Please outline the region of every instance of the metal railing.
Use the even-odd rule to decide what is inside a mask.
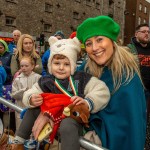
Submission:
[[[79,142],[81,147],[85,148],[87,150],[108,150],[108,149],[101,147],[100,147],[97,145],[88,140],[84,139],[86,138],[80,137]],[[1,103],[14,110],[15,111],[20,112],[18,113],[24,112],[22,111],[25,110],[20,107],[16,105],[15,104],[8,101],[1,97],[0,98],[0,103]]]

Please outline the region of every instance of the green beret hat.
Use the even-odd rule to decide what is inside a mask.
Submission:
[[[77,31],[77,37],[81,42],[85,44],[86,40],[94,36],[105,36],[113,40],[114,41],[116,41],[119,33],[120,31],[120,26],[111,18],[107,16],[98,16],[94,18],[89,18],[84,21],[83,22],[83,23],[78,26]]]

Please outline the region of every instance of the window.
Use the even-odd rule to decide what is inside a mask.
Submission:
[[[73,12],[73,19],[77,19],[78,21],[79,17],[79,13],[77,12]]]
[[[49,12],[52,13],[53,6],[51,4],[45,3],[45,12]]]
[[[6,0],[6,2],[14,3],[18,3],[18,0]]]
[[[44,32],[52,32],[52,25],[48,24],[44,24]]]
[[[14,17],[6,16],[6,25],[11,26],[16,26],[16,18]]]
[[[114,17],[112,13],[110,13],[107,15],[111,18],[113,18]]]
[[[141,23],[141,17],[139,17],[138,20],[138,25],[142,24]]]
[[[147,7],[145,5],[144,10],[145,15],[147,12]]]
[[[143,23],[146,23],[146,19],[145,20],[144,18]]]
[[[91,0],[86,0],[86,4],[87,6],[91,6],[92,4]]]
[[[100,9],[100,3],[96,2],[96,9]]]
[[[82,1],[80,0],[75,0],[75,1],[80,3]]]
[[[139,4],[139,10],[142,11],[142,4]]]
[[[113,4],[115,2],[113,0],[109,0],[109,6]]]

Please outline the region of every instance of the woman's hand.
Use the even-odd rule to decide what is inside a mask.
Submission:
[[[36,120],[32,129],[33,137],[34,135],[35,141],[37,139],[39,134],[43,128],[47,123],[50,123],[51,127],[53,128],[54,123],[53,122],[49,117],[41,112]]]
[[[40,106],[43,102],[43,97],[41,95],[37,94],[32,94],[32,95],[30,99],[30,104],[37,107],[38,106]]]
[[[85,104],[87,107],[88,108],[89,108],[88,103],[85,101],[87,100],[85,100],[81,97],[77,96],[73,96],[74,97],[71,97],[72,102],[73,100],[73,104],[77,105],[81,104]]]
[[[39,65],[36,65],[35,68],[39,68]]]

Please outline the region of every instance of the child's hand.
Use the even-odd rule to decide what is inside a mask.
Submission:
[[[77,96],[73,96],[74,97],[71,97],[72,102],[73,100],[73,104],[77,105],[81,104],[85,104],[87,107],[88,109],[89,107],[86,101],[81,97]]]
[[[35,68],[39,68],[39,65],[36,65]]]
[[[32,95],[30,99],[30,104],[37,107],[38,106],[40,106],[43,102],[43,97],[41,95],[37,94],[32,94]]]

